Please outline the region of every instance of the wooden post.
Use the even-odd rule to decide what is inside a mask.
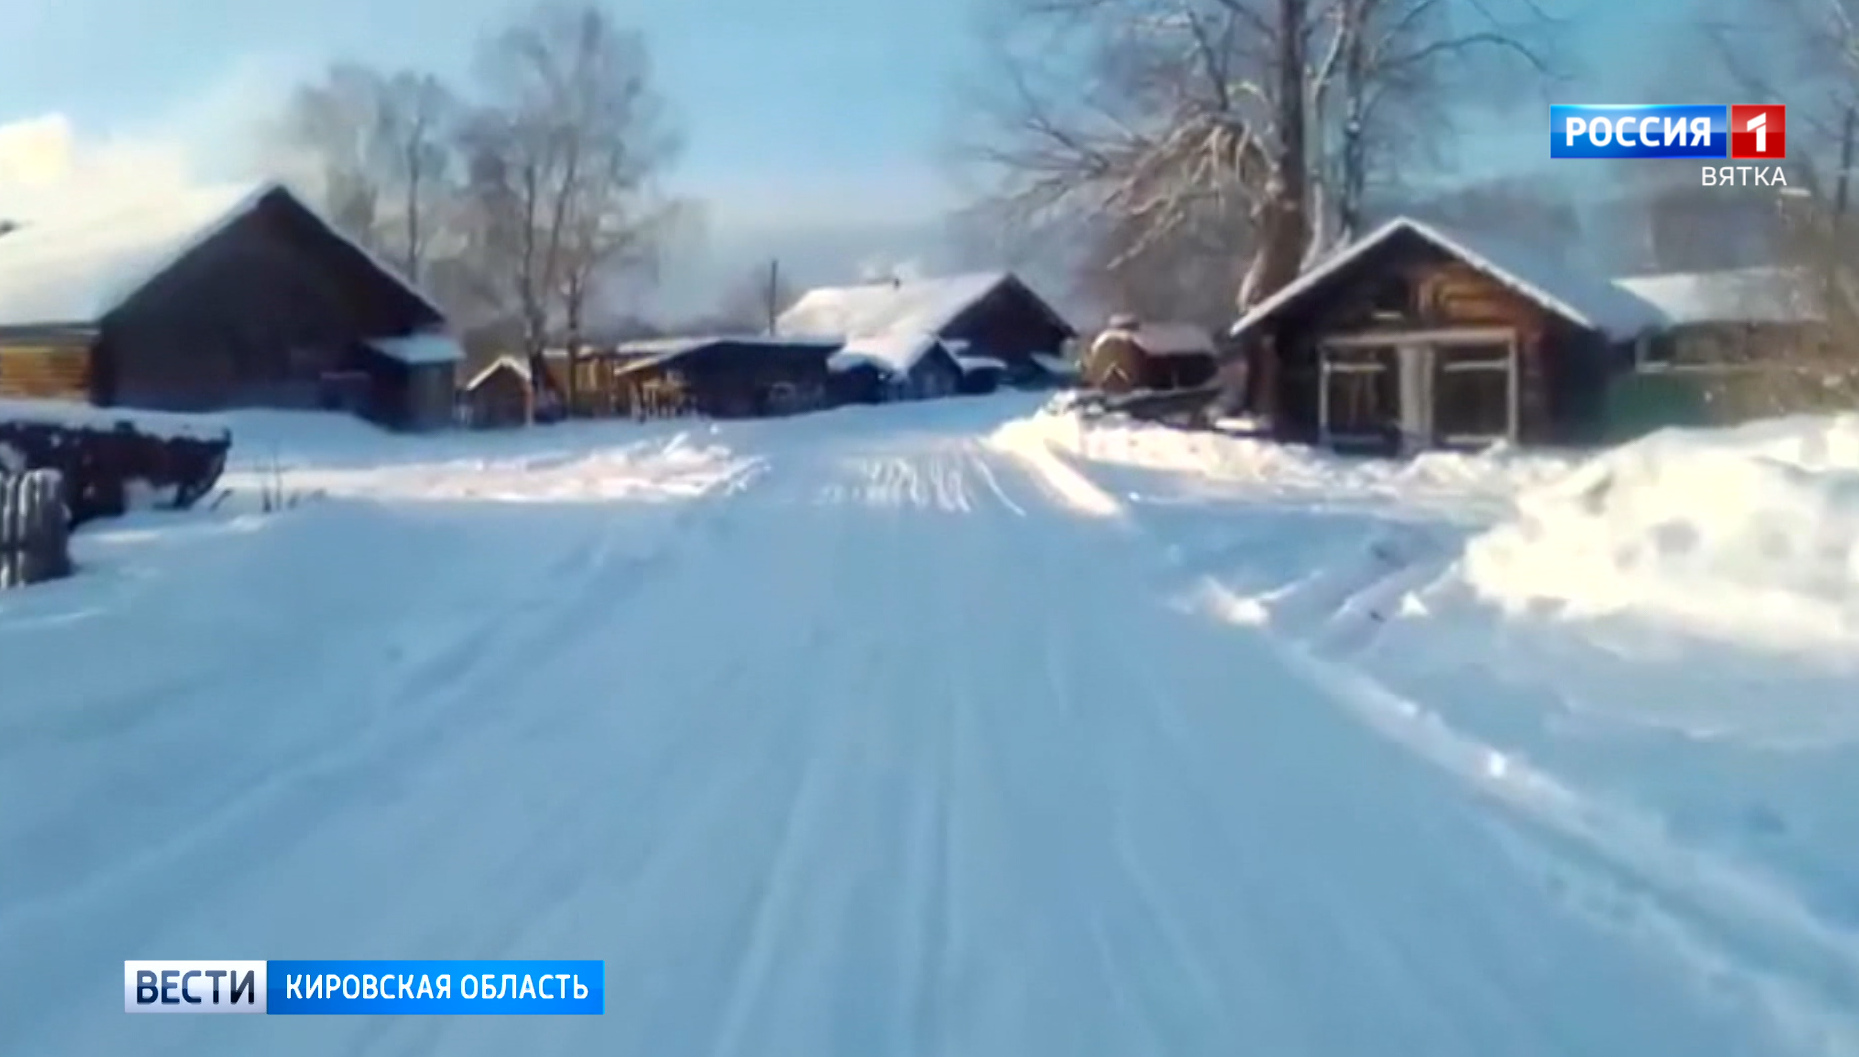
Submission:
[[[0,590],[67,576],[71,570],[69,554],[69,523],[64,503],[61,474],[52,470],[34,470],[21,475],[0,476]]]

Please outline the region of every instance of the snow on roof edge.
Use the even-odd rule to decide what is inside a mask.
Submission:
[[[1364,237],[1334,253],[1246,312],[1228,331],[1230,337],[1238,338],[1283,306],[1402,231],[1410,231],[1568,319],[1591,329],[1617,336],[1642,327],[1619,326],[1620,321],[1601,320],[1489,258],[1462,239],[1446,234],[1441,227],[1405,215],[1389,220]],[[1653,307],[1617,284],[1607,283],[1622,295],[1645,306],[1648,326],[1657,313]]]
[[[520,356],[505,354],[497,357],[477,372],[465,383],[464,388],[468,391],[476,389],[497,372],[506,368],[514,371],[526,382],[534,381],[529,364]]]

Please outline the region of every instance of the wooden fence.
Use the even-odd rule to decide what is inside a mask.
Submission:
[[[54,470],[35,470],[15,475],[0,474],[0,590],[67,576],[70,572],[68,513],[64,502],[61,475]]]

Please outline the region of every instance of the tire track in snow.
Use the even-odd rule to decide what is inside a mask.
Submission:
[[[638,563],[608,563],[615,537],[605,533],[581,546],[563,568],[593,567],[602,578],[562,597],[541,591],[522,612],[529,622],[525,633],[510,634],[508,612],[492,612],[426,661],[405,672],[395,696],[376,712],[380,718],[335,743],[267,775],[256,785],[224,797],[229,806],[190,819],[186,826],[127,862],[111,863],[108,870],[46,899],[15,904],[0,912],[0,938],[23,944],[26,931],[47,926],[72,909],[87,903],[128,906],[136,901],[111,899],[108,893],[128,887],[139,895],[180,905],[197,883],[181,871],[165,878],[172,891],[161,888],[154,878],[186,861],[257,862],[251,853],[260,847],[272,856],[305,835],[306,829],[334,818],[342,804],[377,788],[378,781],[403,782],[405,775],[379,771],[379,762],[402,757],[410,748],[423,754],[470,729],[471,713],[457,711],[460,703],[476,703],[481,709],[500,699],[493,687],[522,683],[529,653],[603,608],[624,603],[625,589],[638,590],[648,572],[671,559],[662,551]],[[127,916],[114,936],[128,945],[157,924],[140,914]],[[693,509],[685,513],[685,525],[703,523]],[[308,681],[322,696],[339,689]],[[699,500],[697,504],[713,515],[717,509]],[[688,547],[675,533],[667,542]]]

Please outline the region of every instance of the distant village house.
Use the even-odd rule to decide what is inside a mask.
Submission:
[[[1001,271],[810,290],[776,320],[777,335],[833,341],[842,347],[833,362],[835,400],[839,402],[920,399],[984,390],[996,384],[1043,385],[1063,378],[1065,345],[1076,337],[1076,330],[1016,276]]]

